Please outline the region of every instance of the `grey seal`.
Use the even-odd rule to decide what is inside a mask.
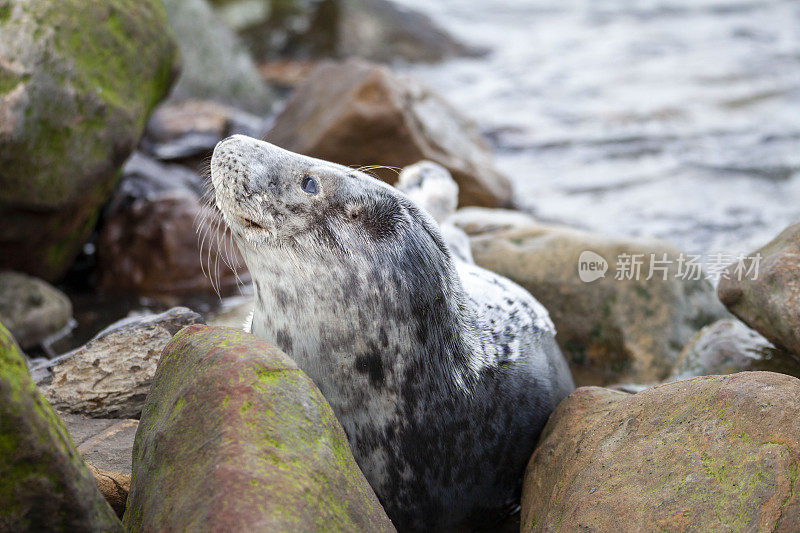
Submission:
[[[288,353],[320,388],[344,429],[355,458],[398,530],[422,530],[487,527],[497,524],[518,508],[521,476],[550,412],[573,388],[572,376],[554,339],[554,329],[546,311],[528,292],[510,281],[453,256],[434,219],[398,189],[351,168],[290,152],[262,141],[238,135],[219,142],[210,164],[214,196],[253,279],[255,298],[252,332]]]

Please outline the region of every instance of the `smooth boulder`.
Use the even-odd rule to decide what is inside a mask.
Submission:
[[[97,488],[94,479],[72,442],[64,425],[30,379],[22,356],[9,332],[0,323],[0,531],[122,531],[121,524]]]
[[[186,308],[177,307],[160,314],[124,319],[108,327],[83,346],[69,353],[32,368],[37,376],[37,384],[47,400],[58,410],[67,413],[80,414],[95,418],[136,418],[140,415],[162,351],[175,333],[187,325],[202,323],[201,316]]]
[[[668,380],[673,381],[707,375],[722,375],[745,371],[771,371],[800,377],[800,363],[786,352],[775,347],[765,338],[736,319],[723,319],[705,327],[696,334],[684,348]]]
[[[718,294],[720,299],[730,311],[777,346],[787,350],[800,360],[800,222],[787,228],[771,242],[749,255],[742,266],[738,261],[726,269],[718,286]]]
[[[129,530],[171,530],[188,528],[194,531],[311,531],[319,529],[349,531],[393,531],[391,523],[355,462],[342,429],[319,390],[288,356],[250,334],[223,327],[191,326],[181,330],[164,350],[140,422],[133,449],[133,476],[124,523]]]
[[[160,0],[102,0],[91,2],[79,0],[8,2],[0,2],[0,220],[0,267],[23,271],[51,281],[58,278],[66,271],[95,225],[100,208],[116,184],[119,169],[138,142],[150,110],[168,93],[178,70],[177,53]]]
[[[56,288],[40,279],[17,272],[0,272],[0,320],[8,329],[23,349],[33,348],[70,326],[72,318],[72,306],[68,297]]]
[[[579,388],[554,411],[527,468],[523,485],[521,531],[691,531],[795,531],[800,521],[800,495],[797,484],[800,461],[800,379],[770,372],[746,372],[725,376],[710,376],[659,385],[634,395],[593,387]]]
[[[669,375],[682,349],[700,328],[726,316],[725,311],[716,299],[713,288],[700,270],[696,276],[680,276],[679,258],[686,256],[670,244],[654,239],[621,239],[555,226],[532,224],[513,229],[479,234],[471,238],[472,253],[476,264],[507,277],[524,287],[548,309],[557,331],[556,339],[568,360],[577,385],[605,385],[621,382],[645,383],[661,381]],[[579,261],[592,263],[594,270],[579,271]],[[638,276],[634,265],[640,265]]]
[[[512,191],[509,179],[495,169],[491,153],[475,125],[435,93],[411,80],[397,77],[386,67],[355,60],[342,63],[326,62],[317,67],[293,94],[266,136],[266,140],[289,150],[347,165],[367,166],[367,172],[393,184],[398,175],[391,169],[369,166],[376,165],[404,167],[426,159],[441,164],[451,173],[459,187],[459,204],[497,207],[510,206]]]

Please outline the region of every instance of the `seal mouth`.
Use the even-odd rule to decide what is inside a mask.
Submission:
[[[260,230],[264,231],[266,228],[251,219],[244,217],[239,216],[239,223],[246,228],[256,230]]]

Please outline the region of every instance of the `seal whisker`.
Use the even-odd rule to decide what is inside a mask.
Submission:
[[[215,291],[220,298],[221,296],[221,286],[220,247],[220,230],[222,222],[221,217],[217,217],[213,236],[215,245],[214,262],[214,275],[216,282]]]
[[[198,246],[201,269],[202,274],[206,277],[210,276],[206,269],[206,266],[203,260],[203,253],[206,237],[208,233],[208,229],[209,223],[205,208],[202,205],[200,210],[195,218],[196,233],[197,235],[199,246]]]
[[[385,169],[395,173],[397,175],[401,174],[402,169],[398,167],[389,166],[383,165],[369,165],[365,166],[359,166],[355,167],[355,170],[369,175],[378,178],[371,171]]]

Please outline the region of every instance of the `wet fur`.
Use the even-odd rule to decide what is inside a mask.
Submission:
[[[256,288],[252,332],[287,351],[321,389],[345,430],[355,458],[398,529],[410,530],[489,526],[503,520],[518,506],[520,479],[539,434],[555,405],[573,389],[572,381],[545,311],[527,292],[506,279],[452,257],[435,222],[402,193],[362,173],[341,166],[292,153],[253,139],[237,136],[218,144],[212,159],[212,176],[217,202],[244,257]],[[318,195],[307,195],[299,185],[304,176],[314,176],[321,186]]]

